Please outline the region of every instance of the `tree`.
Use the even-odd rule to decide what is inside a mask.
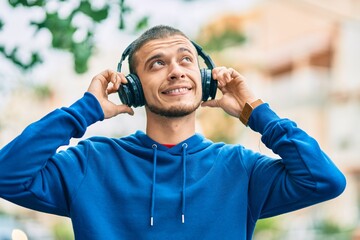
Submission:
[[[101,8],[97,6],[90,0],[80,0],[78,3],[67,16],[60,16],[58,12],[51,10],[48,5],[56,3],[60,8],[68,2],[65,0],[55,0],[51,1],[43,0],[8,0],[8,4],[13,8],[21,7],[29,9],[37,8],[42,10],[45,16],[43,20],[29,22],[29,26],[35,26],[37,30],[35,33],[36,35],[41,29],[46,29],[50,32],[52,39],[51,46],[55,49],[64,50],[72,54],[74,61],[74,68],[77,73],[83,73],[87,71],[88,67],[88,61],[94,51],[94,34],[97,26],[109,17],[110,9],[118,9],[118,30],[125,30],[125,16],[130,13],[132,9],[125,4],[125,0],[107,0]],[[31,59],[26,62],[18,57],[18,52],[21,46],[16,46],[9,51],[4,45],[0,45],[0,54],[24,71],[30,70],[37,65],[43,62],[43,57],[41,53],[36,51],[31,53]],[[81,30],[86,32],[85,37],[79,41],[73,35],[79,30],[78,26],[74,25],[74,18],[80,14],[85,16],[91,21],[91,27]],[[138,20],[135,29],[137,31],[142,29],[147,26],[149,17],[145,16]],[[0,32],[2,31],[5,24],[0,15]]]

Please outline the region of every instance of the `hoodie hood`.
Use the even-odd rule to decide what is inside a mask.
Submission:
[[[182,155],[182,146],[185,142],[188,145],[187,150],[187,154],[192,154],[200,151],[206,148],[212,144],[212,142],[208,140],[201,134],[197,133],[192,136],[189,138],[181,142],[170,148],[167,147],[162,145],[162,144],[155,141],[148,136],[143,132],[141,131],[137,131],[136,133],[125,138],[123,139],[126,141],[133,147],[141,148],[142,147],[148,150],[151,149],[154,144],[158,145],[158,150],[161,151],[165,151],[173,155]]]
[[[152,150],[152,157],[150,158],[144,159],[152,162],[151,195],[149,196],[150,202],[150,225],[153,226],[155,222],[156,218],[156,202],[157,182],[157,178],[160,173],[158,173],[158,165],[161,160],[163,165],[166,160],[169,164],[175,160],[173,159],[165,158],[159,158],[158,155],[159,152],[166,152],[172,156],[176,157],[181,155],[181,167],[182,171],[178,173],[175,177],[179,177],[181,181],[181,190],[179,198],[181,202],[181,211],[178,216],[181,217],[181,222],[185,224],[186,198],[187,176],[187,161],[190,161],[189,154],[195,153],[211,145],[210,141],[205,139],[203,135],[199,134],[195,134],[189,138],[170,148],[167,147],[153,140],[149,137],[142,131],[137,131],[135,134],[130,136],[126,139],[130,145],[137,145],[138,152],[142,147],[142,151],[147,151]]]

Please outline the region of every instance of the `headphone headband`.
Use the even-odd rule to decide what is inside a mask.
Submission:
[[[133,42],[128,46],[127,47],[122,54],[121,58],[118,64],[117,69],[118,72],[121,72],[122,64],[122,63],[126,58],[129,54],[131,49],[132,49]]]
[[[210,69],[211,69],[215,68],[215,64],[214,63],[208,54],[207,54],[203,51],[202,47],[195,42],[193,41],[191,41],[194,46],[196,49],[199,56],[201,56],[201,57],[204,61],[206,66]]]

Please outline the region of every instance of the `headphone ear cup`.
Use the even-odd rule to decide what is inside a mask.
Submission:
[[[207,101],[209,97],[213,95],[211,91],[212,90],[211,86],[212,82],[216,82],[212,80],[211,74],[211,70],[209,69],[200,69],[201,76],[202,82],[202,99],[203,101]],[[215,96],[214,94],[213,99]]]
[[[137,107],[145,105],[145,100],[141,83],[137,75],[133,74],[130,74],[126,76],[126,78],[128,82],[127,84],[121,84],[118,93],[122,103],[128,105],[129,107],[134,106],[132,107]]]
[[[122,103],[128,105],[130,108],[133,104],[133,98],[134,94],[131,91],[132,88],[130,87],[129,80],[127,84],[121,84],[118,90],[118,94],[120,99]]]
[[[134,107],[139,107],[145,105],[145,99],[142,87],[141,82],[140,80],[136,74],[129,74],[127,77],[128,82],[131,82],[131,86],[133,90],[132,89],[134,99],[133,104]]]
[[[211,96],[208,96],[212,99],[215,99],[217,91],[218,85],[218,81],[212,78],[212,70],[208,69],[210,76],[210,90],[209,95]]]

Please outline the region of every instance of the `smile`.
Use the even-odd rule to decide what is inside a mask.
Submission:
[[[162,92],[165,94],[174,94],[185,93],[189,91],[191,89],[184,87],[180,88],[172,89],[170,90]]]

